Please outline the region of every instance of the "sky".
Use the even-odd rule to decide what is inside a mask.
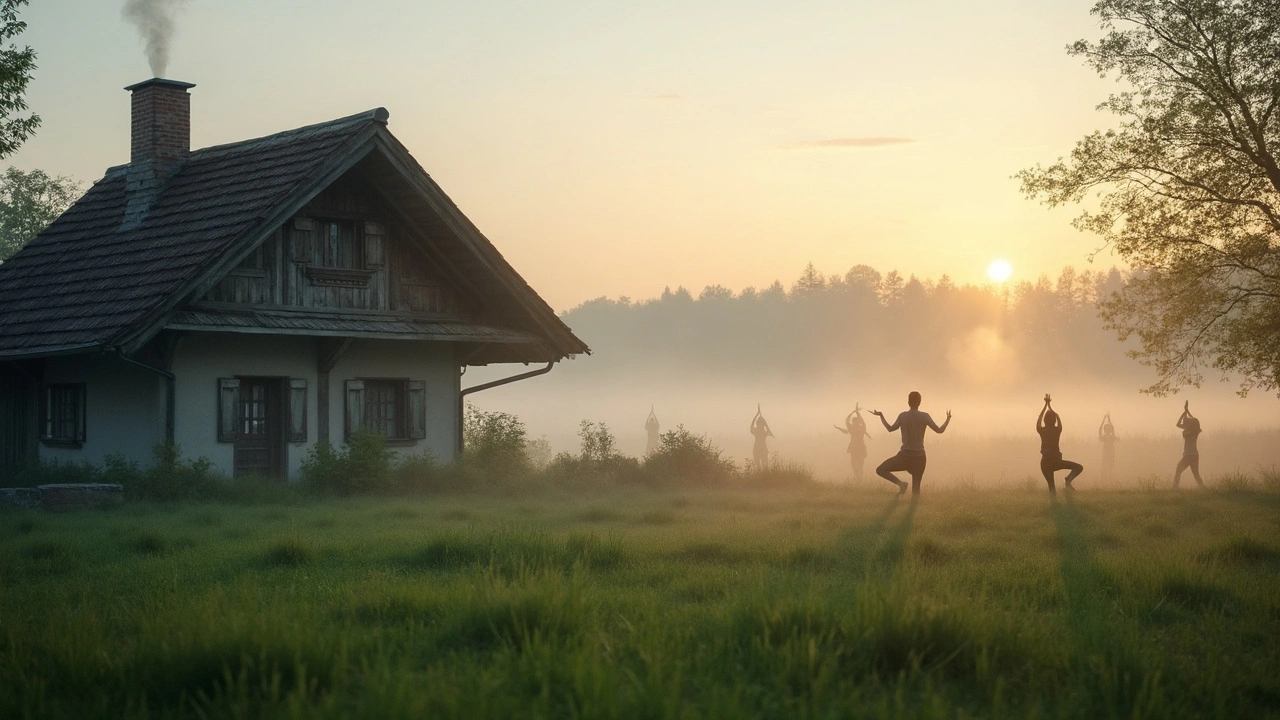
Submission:
[[[902,0],[898,2],[779,0],[591,1],[578,0],[434,2],[411,0],[189,0],[180,4],[166,77],[192,83],[192,148],[256,137],[381,106],[390,110],[390,130],[539,293],[559,311],[596,297],[654,298],[667,286],[741,288],[795,280],[809,261],[829,275],[860,265],[961,282],[984,283],[992,259],[1008,259],[1016,282],[1086,264],[1099,241],[1070,227],[1075,208],[1050,210],[1020,194],[1014,172],[1067,155],[1078,138],[1112,121],[1094,108],[1116,87],[1064,52],[1067,43],[1101,34],[1082,0]],[[26,98],[44,125],[8,163],[74,177],[86,186],[129,155],[129,98],[123,87],[151,76],[138,34],[122,17],[123,0],[35,0],[20,13],[29,28],[17,40],[38,50],[38,67]],[[1093,266],[1106,269],[1119,261],[1104,252]]]

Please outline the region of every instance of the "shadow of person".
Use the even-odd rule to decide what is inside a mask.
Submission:
[[[905,548],[910,535],[919,499],[917,495],[912,494],[907,510],[900,521],[888,532],[873,557],[871,564],[871,570],[880,577],[888,577],[899,567],[905,554]]]
[[[881,512],[866,525],[850,528],[839,535],[838,544],[846,551],[851,568],[865,569],[878,545],[887,523],[902,502],[903,495],[894,495],[887,503]]]

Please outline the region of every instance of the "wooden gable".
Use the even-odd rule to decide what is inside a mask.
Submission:
[[[389,212],[363,180],[349,173],[315,196],[299,212],[251,252],[201,299],[209,303],[327,311],[370,311],[409,316],[458,316],[477,313],[478,308],[465,306],[457,289],[413,242],[394,214]]]

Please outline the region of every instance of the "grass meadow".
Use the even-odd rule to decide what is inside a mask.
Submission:
[[[0,513],[0,717],[773,718],[1254,718],[1280,715],[1280,494],[1243,481],[1209,490],[1077,491],[1052,502],[1041,488],[930,490],[917,502],[881,487],[678,492],[636,489],[518,496],[444,495],[375,499],[304,498],[268,505],[147,504],[61,515],[15,511]]]

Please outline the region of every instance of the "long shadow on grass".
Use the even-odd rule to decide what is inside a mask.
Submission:
[[[1051,511],[1057,529],[1060,570],[1066,594],[1068,622],[1072,637],[1079,651],[1088,652],[1106,640],[1105,624],[1101,618],[1106,609],[1101,602],[1099,572],[1085,533],[1088,521],[1076,506],[1068,492],[1062,502],[1053,497]]]
[[[917,498],[913,496],[905,516],[886,534],[885,530],[891,517],[901,503],[901,496],[894,496],[879,515],[866,526],[845,532],[841,542],[847,549],[851,568],[864,569],[877,576],[888,576],[901,561],[917,505]]]
[[[1108,598],[1108,589],[1104,574],[1093,554],[1086,530],[1090,522],[1067,491],[1061,502],[1053,497],[1051,513],[1057,529],[1060,566],[1066,597],[1067,619],[1074,657],[1072,664],[1079,674],[1071,679],[1078,691],[1093,697],[1093,702],[1114,708],[1125,708],[1119,715],[1151,717],[1153,710],[1150,683],[1170,682],[1169,678],[1161,678],[1160,669],[1147,666],[1135,655],[1131,646],[1125,642],[1122,629],[1116,626]]]

